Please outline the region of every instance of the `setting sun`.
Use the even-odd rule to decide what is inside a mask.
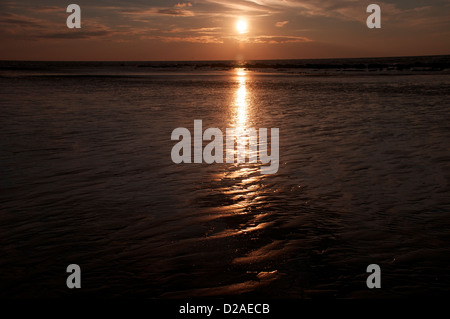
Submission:
[[[237,30],[240,34],[245,33],[247,32],[248,28],[247,22],[244,20],[243,19],[239,20],[236,24],[236,28]]]

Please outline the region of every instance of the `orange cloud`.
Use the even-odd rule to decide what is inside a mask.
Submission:
[[[248,43],[264,43],[273,44],[303,42],[313,42],[313,40],[309,38],[305,37],[289,36],[260,36],[256,37],[250,37],[246,39]]]
[[[158,36],[144,36],[140,38],[145,39],[153,39],[160,40],[164,42],[183,42],[194,43],[213,44],[211,43],[218,44],[222,44],[223,40],[219,38],[212,36],[204,35],[206,36],[192,36],[180,37],[172,36],[174,37]]]
[[[290,22],[288,21],[279,21],[281,22],[277,22],[275,25],[276,27],[280,27],[280,28],[284,26],[288,23]]]
[[[186,7],[190,7],[193,5],[189,2],[185,3],[179,3],[174,6],[174,7],[178,8],[182,8],[188,6]]]

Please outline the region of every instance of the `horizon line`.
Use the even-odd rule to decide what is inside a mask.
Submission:
[[[245,63],[249,61],[287,61],[310,60],[329,60],[352,59],[372,59],[395,58],[407,58],[430,57],[441,57],[450,56],[450,53],[446,54],[426,55],[414,55],[410,56],[406,55],[390,56],[372,56],[350,57],[339,57],[317,58],[300,58],[278,59],[249,59],[241,61],[233,59],[225,60],[214,60],[216,59],[208,60],[20,60],[4,59],[0,59],[0,62],[119,62],[147,62],[145,63],[154,62],[166,62],[170,63],[179,62],[228,62]]]

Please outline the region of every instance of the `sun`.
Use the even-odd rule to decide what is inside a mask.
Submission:
[[[236,30],[241,34],[246,33],[248,29],[248,25],[246,20],[242,19],[241,19],[237,21],[236,26]]]

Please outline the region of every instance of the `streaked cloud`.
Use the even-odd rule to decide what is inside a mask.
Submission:
[[[205,36],[185,36],[181,37],[173,36],[143,36],[142,39],[147,39],[160,40],[164,42],[178,42],[182,43],[185,42],[189,43],[218,44],[222,44],[223,40],[222,39],[217,37],[204,35]]]
[[[93,31],[71,32],[51,33],[39,35],[38,37],[42,39],[88,39],[101,37],[108,36],[112,35],[114,32],[104,30],[102,31]]]
[[[288,21],[278,21],[280,22],[276,22],[275,26],[280,28],[283,27],[288,23],[290,22]]]
[[[193,5],[189,2],[185,3],[178,3],[174,6],[177,8],[191,7]]]
[[[267,43],[272,44],[289,43],[310,42],[314,41],[306,37],[286,36],[260,36],[258,37],[251,37],[247,39],[248,44],[249,43]]]

